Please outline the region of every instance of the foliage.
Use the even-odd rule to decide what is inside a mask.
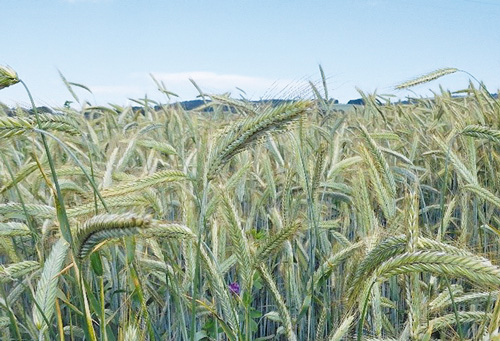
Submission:
[[[280,105],[254,104],[213,95],[208,112],[205,108],[188,111],[177,105],[143,105],[141,112],[128,107],[62,107],[55,114],[31,115],[21,111],[13,118],[0,111],[0,261],[0,339],[137,340],[217,339],[244,340],[282,338],[294,340],[391,339],[488,339],[497,336],[500,322],[499,292],[500,210],[498,170],[500,166],[500,106],[498,100],[471,86],[464,97],[453,97],[446,91],[432,99],[411,100],[410,104],[392,103],[381,97],[364,95],[365,105],[338,112],[315,88],[315,101],[290,101]],[[457,70],[445,69],[408,83],[405,88]],[[64,81],[70,89],[77,84]]]

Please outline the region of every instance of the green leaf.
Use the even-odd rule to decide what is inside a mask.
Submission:
[[[94,272],[95,272],[97,276],[102,276],[103,274],[103,268],[101,258],[98,252],[94,252],[96,253],[92,253],[90,257],[91,262],[91,266]]]

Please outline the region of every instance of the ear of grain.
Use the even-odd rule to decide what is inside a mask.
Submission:
[[[396,186],[395,182],[394,177],[386,160],[377,144],[371,137],[366,128],[362,125],[360,125],[362,135],[367,143],[367,149],[372,155],[375,161],[376,166],[384,181],[385,186],[393,198],[396,194]]]
[[[40,268],[40,264],[36,261],[22,261],[22,262],[11,264],[7,266],[0,266],[0,283],[9,281],[10,280],[14,280],[18,278],[22,277]]]
[[[368,173],[370,177],[370,181],[375,193],[377,201],[384,214],[387,219],[392,218],[396,212],[395,197],[387,186],[382,175],[377,167],[376,161],[364,146],[361,146],[360,148],[368,167]]]
[[[102,196],[107,197],[116,196],[130,193],[142,190],[159,184],[181,180],[187,176],[183,172],[172,170],[166,170],[158,172],[146,177],[140,178],[127,184],[120,185],[113,187],[108,188],[102,191]]]
[[[48,131],[53,130],[67,133],[71,135],[78,135],[82,133],[78,125],[74,119],[67,115],[45,114],[39,114],[38,116],[40,123],[39,129],[46,130]],[[31,120],[33,127],[36,123],[35,120]]]
[[[25,236],[30,234],[30,231],[27,225],[22,223],[12,222],[8,222],[6,223],[0,223],[0,237],[8,237],[21,236]]]
[[[491,128],[486,126],[476,125],[467,125],[461,132],[462,135],[470,136],[474,137],[487,139],[492,141],[496,143],[500,143],[500,131]]]
[[[38,304],[33,306],[33,319],[37,328],[41,330],[48,327],[45,321],[45,319],[50,322],[54,312],[58,281],[60,272],[64,263],[69,247],[68,243],[62,237],[54,246],[50,254],[43,265],[42,273],[36,289],[34,298],[37,303]]]
[[[242,287],[246,290],[251,290],[251,286],[253,263],[250,254],[250,246],[244,230],[243,229],[236,209],[226,194],[221,190],[221,210],[223,217],[226,222],[227,230],[229,234],[234,253],[235,253],[238,260],[238,265],[242,282]]]
[[[312,105],[308,102],[297,102],[295,103],[290,103],[265,111],[257,116],[248,118],[240,122],[235,123],[225,131],[223,135],[215,142],[213,151],[211,153],[208,171],[208,179],[214,177],[218,170],[234,156],[247,148],[251,144],[258,141],[261,137],[269,133],[278,133],[286,129],[291,122],[297,120],[309,110]]]
[[[323,142],[324,143],[321,143],[317,151],[316,152],[317,157],[314,163],[314,168],[312,173],[311,188],[313,193],[315,193],[318,188],[323,170],[325,162],[326,155],[327,149],[327,144]],[[314,194],[312,198],[315,198]]]
[[[123,152],[122,151],[121,156],[117,163],[115,167],[115,171],[123,171],[134,154],[135,152],[137,140],[139,136],[137,135],[129,139],[127,146]]]
[[[33,204],[25,204],[26,210],[29,215],[38,218],[44,219],[48,219],[55,218],[56,210],[52,207],[47,205]],[[11,216],[22,219],[26,219],[22,205],[19,203],[12,202],[5,204],[0,204],[0,214],[7,216]]]
[[[441,239],[446,235],[448,226],[449,226],[452,216],[453,213],[456,207],[456,201],[454,197],[447,205],[446,210],[442,219],[442,223],[441,224],[442,228],[440,229],[440,233],[438,237],[440,239]]]
[[[357,296],[373,272],[379,265],[393,257],[404,252],[407,244],[407,239],[405,235],[401,235],[388,238],[378,244],[366,255],[358,266],[354,274],[351,287],[348,289],[350,297]]]
[[[75,245],[75,249],[79,257],[83,258],[90,254],[93,248],[103,241],[110,239],[119,238],[126,236],[131,236],[139,234],[142,229],[149,228],[151,224],[151,219],[148,217],[142,217],[132,214],[114,215],[116,214],[102,214],[94,217],[85,222],[83,226],[79,228],[74,239]]]
[[[22,167],[17,173],[13,179],[4,184],[2,188],[0,190],[0,194],[2,194],[7,190],[11,188],[16,184],[14,183],[18,183],[23,180],[38,169],[38,164],[35,162],[30,162]],[[46,164],[46,162],[42,161],[41,164]]]
[[[318,283],[323,280],[332,273],[339,264],[343,261],[352,256],[353,253],[357,251],[363,246],[365,245],[364,242],[358,242],[351,245],[339,251],[332,255],[322,264],[318,268],[315,273],[313,277],[315,282],[314,288],[318,288]],[[307,287],[311,287],[310,283],[308,283]]]
[[[152,221],[153,226],[139,231],[140,235],[145,238],[163,238],[186,239],[191,239],[195,237],[195,234],[187,226],[179,224],[169,223],[163,223],[155,221]]]
[[[407,233],[407,237],[408,241],[407,250],[410,252],[414,252],[417,246],[416,244],[420,234],[419,229],[419,199],[417,195],[417,190],[412,190],[407,197],[408,202],[407,207],[407,227],[408,225]]]
[[[324,332],[327,316],[328,311],[326,306],[323,306],[318,323],[316,330],[315,336],[315,340],[322,340],[323,338]]]
[[[476,255],[470,252],[463,248],[459,248],[455,246],[447,244],[441,241],[437,241],[437,240],[424,237],[419,237],[416,242],[417,246],[417,249],[422,250],[436,251],[443,252],[450,254],[468,257],[480,257]],[[482,258],[485,260],[487,259]]]
[[[162,104],[146,99],[132,100],[142,107],[94,107],[83,103],[79,112],[73,108],[56,108],[57,114],[38,114],[38,122],[22,108],[10,109],[0,104],[0,211],[0,253],[5,264],[0,267],[0,283],[5,294],[0,300],[0,339],[57,339],[57,332],[67,338],[92,340],[94,328],[102,333],[93,339],[122,339],[129,325],[130,338],[187,339],[204,336],[235,341],[271,337],[296,339],[422,339],[431,337],[485,339],[498,336],[500,305],[497,301],[500,210],[499,150],[500,134],[498,100],[469,86],[459,98],[446,91],[429,99],[419,99],[407,104],[391,103],[386,95],[362,94],[365,105],[349,109],[331,103],[317,82],[309,93],[318,99],[308,104],[295,101],[256,103],[217,96],[195,111],[184,110],[180,104]],[[74,264],[67,271],[49,250],[68,226],[62,218],[58,227],[54,198],[61,218],[64,207],[72,227]],[[46,303],[48,314],[32,297],[49,291],[36,286],[52,287],[55,280],[56,304]],[[299,120],[301,129],[280,139],[272,134],[286,131]],[[41,273],[50,271],[50,262],[60,269],[43,284]],[[240,295],[232,291],[232,281],[245,288]],[[436,78],[437,74],[404,85],[409,86]],[[63,296],[56,282],[60,275],[64,278]],[[129,212],[125,214],[97,215],[103,212]],[[357,336],[352,325],[359,316]],[[57,180],[60,191],[51,191]],[[87,257],[106,243],[99,253]],[[75,90],[80,85],[65,83]],[[300,230],[307,221],[309,230]],[[45,145],[41,136],[50,137]]]
[[[127,194],[129,195],[116,196],[112,196],[105,199],[106,206],[108,209],[112,209],[127,208],[132,211],[138,211],[146,207],[150,206],[150,203],[144,195],[140,194]],[[67,211],[68,217],[74,218],[91,214],[95,214],[97,208],[98,211],[104,211],[105,209],[101,202],[89,202],[73,207],[69,208]]]
[[[264,262],[271,255],[276,252],[281,248],[283,243],[287,240],[291,238],[299,231],[302,226],[300,223],[296,222],[291,224],[292,225],[287,226],[282,229],[277,233],[270,238],[268,242],[261,247],[256,253],[257,260],[256,263]]]
[[[241,112],[246,115],[255,116],[260,114],[252,107],[250,103],[248,103],[245,101],[237,100],[233,99],[228,96],[216,95],[210,95],[211,99],[218,104],[222,104],[228,107],[237,109],[239,113],[240,112]]]
[[[446,157],[448,157],[457,172],[467,183],[472,184],[478,184],[477,176],[470,171],[464,164],[460,159],[458,155],[444,142],[438,137],[434,136],[434,139],[442,150]]]
[[[394,88],[399,90],[408,88],[421,84],[427,83],[431,81],[452,73],[459,71],[458,69],[454,68],[442,68],[419,77],[400,84]]]
[[[127,327],[126,325],[125,331],[123,337],[123,341],[130,341],[139,340],[139,333],[136,325],[128,325]]]
[[[356,210],[355,210],[357,219],[359,223],[359,234],[363,236],[369,235],[375,231],[377,227],[377,223],[375,215],[373,209],[369,194],[369,189],[368,184],[365,177],[365,173],[360,167],[356,173],[356,180],[352,183],[353,189],[353,199]]]
[[[479,292],[475,292],[468,294],[464,294],[461,285],[457,290],[453,290],[453,302],[448,291],[443,292],[441,297],[436,299],[429,303],[429,307],[431,312],[436,312],[444,310],[449,307],[454,302],[456,304],[476,304],[482,302],[486,302],[494,300],[496,301],[500,291]]]
[[[21,258],[17,255],[15,246],[11,238],[1,238],[0,236],[0,250],[1,250],[9,257],[12,262],[20,262]]]
[[[343,339],[348,332],[351,327],[351,326],[354,321],[354,317],[355,316],[351,315],[347,317],[346,317],[336,329],[333,329],[332,334],[329,338],[329,341],[339,341]]]
[[[371,309],[371,313],[373,320],[373,327],[375,336],[382,337],[382,318],[381,295],[381,283],[377,283],[372,287],[371,294],[370,303]],[[409,320],[412,321],[412,310],[410,306],[409,313]],[[413,303],[415,305],[419,302],[415,300]]]
[[[2,89],[13,85],[19,83],[19,78],[15,70],[7,66],[0,66],[0,90]]]
[[[461,311],[456,314],[448,314],[428,320],[428,325],[432,327],[434,331],[442,330],[446,328],[449,328],[457,323],[469,325],[486,323],[491,320],[492,314],[490,313],[485,313],[481,311]],[[429,326],[421,326],[419,330],[421,334],[425,333],[428,327]],[[457,319],[457,314],[458,316],[458,322]]]
[[[152,140],[139,140],[138,142],[137,140],[137,145],[141,146],[146,148],[155,150],[166,155],[176,155],[177,153],[176,149],[171,145],[168,143],[164,142],[160,142]]]
[[[464,189],[479,196],[482,199],[500,208],[500,198],[499,198],[488,190],[487,189],[476,184],[470,184],[463,186],[463,190]]]
[[[429,272],[440,275],[450,276],[467,279],[480,287],[498,287],[500,284],[500,268],[491,264],[491,263],[483,258],[448,254],[444,252],[428,251],[419,251],[412,253],[405,253],[390,259],[379,266],[375,272],[375,275],[378,280],[382,281],[398,274],[403,274],[415,272]]]
[[[31,131],[33,127],[31,122],[25,118],[17,117],[0,117],[0,138],[6,138],[22,134],[28,131]]]

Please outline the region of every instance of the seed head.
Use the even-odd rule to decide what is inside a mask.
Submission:
[[[16,72],[11,68],[7,66],[0,66],[0,89],[2,89],[8,87],[17,83],[20,81]]]

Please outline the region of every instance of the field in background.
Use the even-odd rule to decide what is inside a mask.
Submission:
[[[208,113],[201,108],[187,111],[178,106],[161,106],[155,109],[144,102],[140,110],[118,107],[60,108],[56,114],[31,115],[20,110],[15,117],[0,111],[0,310],[0,339],[5,340],[156,340],[286,340],[493,339],[497,335],[500,322],[499,290],[500,184],[500,102],[485,91],[469,88],[458,99],[447,92],[406,105],[385,103],[383,98],[364,96],[365,105],[341,111],[317,92],[317,100],[257,105],[213,95]]]

